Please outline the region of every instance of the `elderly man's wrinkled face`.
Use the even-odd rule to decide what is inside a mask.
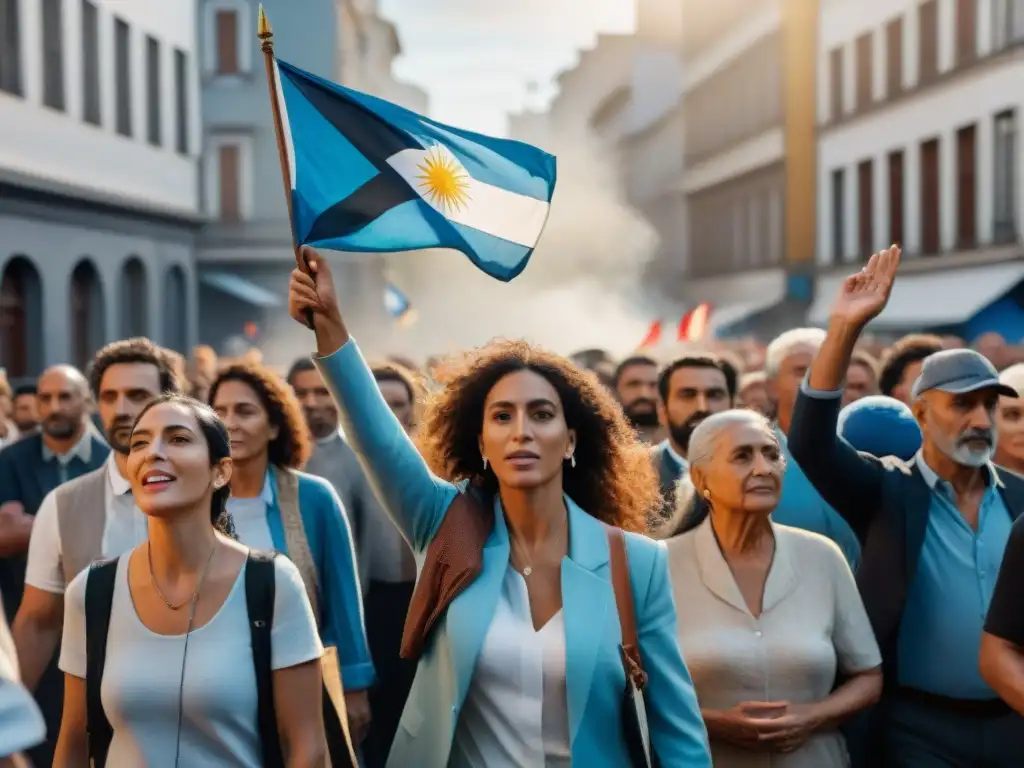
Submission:
[[[779,501],[785,464],[777,437],[770,429],[758,424],[738,423],[725,428],[718,438],[711,459],[703,464],[703,469],[693,469],[693,481],[698,492],[710,501],[712,506],[767,515],[775,509]]]
[[[931,444],[943,454],[961,466],[980,467],[991,461],[996,449],[997,439],[996,412],[999,396],[995,388],[986,388],[973,392],[956,394],[933,390],[925,393],[915,404],[914,411],[922,430],[925,445]]]

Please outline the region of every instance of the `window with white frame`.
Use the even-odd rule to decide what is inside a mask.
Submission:
[[[231,78],[250,73],[252,63],[252,48],[247,30],[253,29],[252,4],[247,0],[213,0],[204,7],[203,29],[207,30],[205,44],[203,68],[208,77]]]
[[[240,134],[210,136],[206,152],[206,197],[210,215],[223,224],[238,224],[251,219],[253,206],[252,143],[251,136]]]
[[[1016,136],[1016,115],[1013,109],[997,114],[994,119],[994,222],[993,237],[996,242],[1009,242],[1016,239],[1016,192],[1015,188],[1016,178],[1017,147]]]
[[[992,8],[993,14],[992,32],[993,36],[993,50],[997,51],[1013,44],[1024,41],[1024,0],[993,0]]]

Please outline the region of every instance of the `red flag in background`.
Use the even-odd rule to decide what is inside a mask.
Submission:
[[[662,327],[662,322],[659,320],[655,320],[652,324],[643,340],[639,345],[639,348],[645,348],[655,346],[659,343],[661,337]]]
[[[708,328],[712,307],[710,303],[705,302],[698,305],[683,316],[679,324],[678,341],[698,341],[703,338]]]

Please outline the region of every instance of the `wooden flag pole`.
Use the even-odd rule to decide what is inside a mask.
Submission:
[[[261,47],[264,57],[271,107],[285,194],[294,254],[298,267],[312,275],[308,264],[295,238],[294,225],[290,166],[287,149],[285,142],[281,106],[277,97],[278,86],[276,73],[273,40],[273,31],[261,2],[259,6],[257,35],[261,42]],[[306,316],[306,323],[310,330],[314,328],[313,312],[307,309]]]

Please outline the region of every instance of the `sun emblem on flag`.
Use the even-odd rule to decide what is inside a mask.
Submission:
[[[428,149],[421,164],[417,165],[419,186],[424,196],[432,203],[445,211],[460,210],[470,199],[469,190],[470,186],[468,174],[452,153],[440,145],[435,145]]]

